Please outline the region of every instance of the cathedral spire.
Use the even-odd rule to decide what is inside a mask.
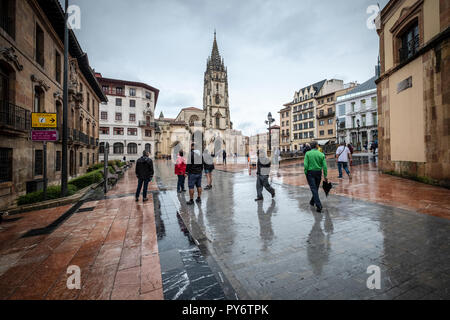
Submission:
[[[222,71],[223,67],[222,62],[219,51],[216,38],[216,31],[214,31],[214,37],[213,46],[210,59],[210,65],[213,70],[215,70]]]

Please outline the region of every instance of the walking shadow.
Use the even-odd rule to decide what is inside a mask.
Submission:
[[[272,241],[274,237],[274,231],[273,231],[271,219],[275,209],[276,204],[275,200],[272,200],[271,204],[265,213],[263,206],[263,201],[257,202],[257,210],[260,229],[260,236],[262,240],[262,251],[266,251]]]
[[[324,213],[317,212],[313,209],[311,211],[314,216],[314,223],[310,233],[307,240],[307,253],[308,259],[313,271],[315,276],[321,275],[323,270],[323,266],[328,262],[329,258],[329,254],[331,247],[330,237],[333,232],[334,228],[331,218],[326,209]],[[322,229],[321,223],[324,217],[325,216],[324,226],[325,232]]]

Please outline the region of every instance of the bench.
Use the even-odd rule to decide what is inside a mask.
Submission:
[[[118,167],[116,166],[118,165],[113,165],[113,168],[115,172],[116,173],[120,176],[123,175],[123,170]]]
[[[119,179],[119,175],[117,174],[113,174],[109,172],[109,171],[108,169],[107,178],[108,184],[115,185]]]

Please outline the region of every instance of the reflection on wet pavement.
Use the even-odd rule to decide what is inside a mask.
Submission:
[[[176,179],[171,162],[156,162],[158,175],[167,188],[166,195],[171,197],[192,237],[199,241],[218,264],[220,270],[241,299],[409,299],[450,298],[450,220],[384,205],[333,194],[326,198],[321,190],[320,194],[325,210],[320,215],[309,205],[310,191],[306,188],[279,182],[274,185],[277,195],[273,201],[266,192],[264,202],[255,203],[255,178],[247,173],[233,173],[216,170],[213,174],[213,190],[204,192],[201,205],[185,206],[185,194],[179,196],[176,192]],[[381,290],[371,290],[366,287],[367,268],[373,264],[381,269]],[[359,179],[356,171],[353,183]]]

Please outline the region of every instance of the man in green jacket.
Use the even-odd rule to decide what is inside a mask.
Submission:
[[[314,206],[315,205],[317,209],[317,213],[322,211],[322,205],[318,193],[322,176],[322,169],[324,176],[324,180],[327,181],[327,166],[326,162],[325,155],[319,151],[318,152],[317,146],[318,146],[317,142],[312,142],[311,147],[312,149],[305,154],[304,163],[304,171],[309,185],[313,196],[310,201],[310,205]]]

